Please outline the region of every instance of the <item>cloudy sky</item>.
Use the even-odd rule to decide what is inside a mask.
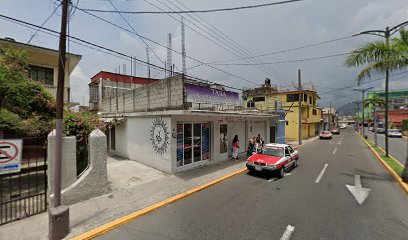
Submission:
[[[270,78],[273,84],[281,86],[291,85],[297,82],[297,69],[302,69],[302,82],[314,84],[321,96],[320,106],[327,106],[330,102],[337,107],[353,101],[362,95],[350,89],[339,91],[335,89],[356,84],[355,79],[359,69],[348,69],[343,66],[344,56],[339,56],[307,61],[292,61],[346,53],[366,42],[378,39],[368,35],[346,38],[357,32],[372,29],[382,29],[408,20],[408,0],[306,0],[301,2],[253,9],[214,13],[184,14],[186,30],[187,69],[199,64],[196,60],[207,63],[244,58],[249,54],[258,56],[341,38],[345,39],[312,47],[251,59],[225,62],[232,65],[212,65],[216,68],[203,65],[187,70],[188,74],[239,88],[256,86],[263,83],[265,78]],[[172,33],[173,61],[177,69],[181,69],[181,56],[176,52],[181,52],[180,15],[155,14],[123,15],[130,25],[117,13],[93,13],[98,16],[122,27],[121,29],[76,9],[71,14],[68,34],[146,61],[146,44],[151,48],[150,59],[153,64],[164,66],[168,33]],[[71,42],[68,51],[82,55],[82,59],[71,75],[72,100],[87,104],[88,100],[88,84],[91,77],[100,71],[115,71],[127,63],[127,73],[130,73],[130,61],[91,49]],[[117,9],[128,11],[164,11],[184,9],[199,10],[241,6],[275,2],[266,0],[208,0],[204,1],[188,0],[110,0]],[[55,0],[0,0],[0,14],[12,17],[40,25],[51,15],[57,5]],[[20,42],[26,42],[36,31],[6,21],[0,17],[0,37],[11,37]],[[107,0],[72,0],[79,8],[113,10],[112,4]],[[31,44],[58,49],[58,38],[39,32],[32,39]],[[408,88],[408,74],[399,74],[391,79],[391,89]],[[44,26],[51,29],[60,30],[60,7]],[[137,76],[147,76],[147,67],[139,63],[136,68]],[[366,87],[383,88],[383,80],[362,85]],[[152,76],[163,79],[164,73],[152,68]],[[142,41],[135,33],[151,40]],[[254,63],[275,63],[258,65],[241,65]],[[376,79],[382,76],[372,76]]]

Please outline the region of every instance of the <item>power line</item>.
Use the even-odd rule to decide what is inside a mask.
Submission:
[[[45,19],[41,25],[42,28],[51,18],[56,12],[61,5],[62,4],[58,4],[58,5],[54,7],[54,9],[49,16]],[[30,44],[30,43],[36,35],[38,32],[38,30],[34,32],[26,43],[27,45]]]
[[[230,37],[224,33],[219,29],[216,27],[212,25],[199,15],[195,13],[193,13],[194,17],[193,15],[187,13],[186,15],[190,17],[196,21],[197,23],[210,31],[223,40],[228,44],[231,45],[240,52],[243,53],[240,55],[248,56],[254,62],[258,62],[253,58],[251,57],[255,54],[252,53],[243,46]],[[285,75],[280,73],[275,70],[269,69],[261,65],[260,64],[257,68],[261,70],[269,75],[276,76],[271,72],[275,72],[278,76],[285,78],[288,78]],[[177,3],[188,10],[190,10],[186,5],[177,0],[176,1]],[[177,9],[181,10],[183,10],[171,1],[169,0],[165,0],[168,2],[177,8]],[[203,24],[202,22],[206,23],[207,25]],[[200,19],[201,21],[197,20],[197,18]],[[218,39],[217,37],[217,40],[222,41]],[[196,18],[194,16],[198,17]]]
[[[266,7],[270,6],[287,4],[290,3],[303,1],[305,0],[287,0],[285,1],[281,1],[277,2],[269,3],[254,5],[236,7],[226,8],[215,9],[201,10],[178,11],[119,11],[120,13],[127,14],[176,14],[197,13],[205,13],[218,12],[233,11],[247,9]],[[109,10],[95,9],[81,9],[91,12],[109,13],[113,13],[114,11]]]
[[[204,62],[190,56],[186,55],[186,57],[194,61],[216,70],[222,72],[226,74],[240,79],[257,85],[259,83],[256,83],[252,81],[237,75],[224,70],[216,67],[209,64],[204,63]],[[92,13],[85,11],[82,10],[78,8],[78,10],[79,10],[98,19],[116,27],[132,34],[136,34],[131,31],[121,26],[98,16]],[[167,49],[167,47],[162,44],[158,43],[158,42],[146,37],[139,35],[139,36],[148,41]],[[171,50],[176,53],[181,55],[182,53],[173,49]]]
[[[149,49],[149,50],[153,52],[153,53],[159,61],[163,64],[164,64],[164,60],[163,62],[159,57],[153,50],[146,42],[141,36],[140,38],[140,36],[135,29],[123,15],[118,10],[111,0],[108,0],[109,2],[115,10],[127,24],[140,39]]]
[[[257,58],[267,56],[283,53],[299,50],[307,48],[313,47],[330,43],[344,40],[349,39],[354,37],[352,36],[346,36],[348,37],[343,37],[325,41],[307,45],[302,46],[288,49],[284,50],[267,53],[258,55],[256,55],[252,58]],[[238,58],[240,59],[222,60],[223,61],[206,62],[209,64],[223,63],[227,62],[231,62],[236,61],[243,60],[246,58]]]
[[[95,50],[104,53],[109,54],[116,57],[127,59],[129,59],[131,56],[108,48],[82,39],[71,35],[67,35],[68,38],[72,39],[71,41],[75,43]],[[17,19],[0,14],[0,18],[2,18],[7,21],[32,29],[41,29],[38,31],[48,34],[52,36],[59,37],[59,32],[48,28],[43,27]],[[162,67],[158,66],[154,64],[149,64],[142,60],[135,58],[132,59],[146,65],[149,65],[157,69],[164,71],[169,71]],[[190,75],[186,75],[186,77],[210,84],[217,84],[217,83]],[[223,84],[226,87],[232,89],[239,90],[241,91],[242,89]]]
[[[185,26],[186,26],[191,30],[195,32],[206,39],[235,56],[238,57],[242,57],[243,55],[242,53],[243,51],[235,46],[232,45],[229,41],[224,38],[227,42],[220,40],[219,38],[211,33],[207,32],[202,28],[187,18],[185,18],[186,20],[197,28],[199,29],[205,34],[209,35],[211,37],[208,37],[204,35],[197,30],[193,28],[186,24]],[[165,11],[162,8],[146,0],[143,0],[143,1],[160,10]],[[276,76],[270,72],[269,72],[262,67],[257,66],[257,68],[269,75],[268,74]],[[198,21],[193,17],[192,17],[198,24],[203,26],[214,33],[215,33],[213,30],[205,26]],[[173,10],[173,9],[164,3],[159,0],[157,0],[158,2],[167,8],[171,10]],[[167,14],[176,21],[180,23],[181,23],[181,20],[179,20],[170,14]],[[169,2],[174,6],[180,9],[179,7],[169,1],[167,2]],[[179,14],[177,14],[181,16],[183,15]],[[187,15],[191,17],[191,16],[187,14]],[[245,57],[245,53],[244,51],[244,55]]]
[[[346,90],[347,89],[356,87],[356,85],[351,85],[349,86],[348,86],[340,88],[325,92],[319,94],[319,95],[323,95],[335,92],[342,90]],[[374,82],[379,81],[384,79],[384,77],[380,77],[382,78],[379,78],[364,82],[363,82],[359,85],[362,85]],[[408,73],[408,69],[407,71],[400,72],[395,74],[391,74],[390,77],[392,77],[403,74]]]
[[[340,54],[335,54],[324,56],[309,58],[301,59],[289,60],[285,61],[267,62],[261,62],[257,64],[263,65],[267,65],[280,64],[289,63],[300,62],[316,60],[329,58],[343,56],[350,54],[348,53],[338,53]],[[226,64],[221,63],[219,64],[211,64],[214,65],[233,66],[234,66],[253,65],[255,64],[241,63],[229,63],[231,64],[225,63]]]

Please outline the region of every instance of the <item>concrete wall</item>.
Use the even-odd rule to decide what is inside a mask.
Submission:
[[[101,107],[100,111],[106,113],[122,113],[171,109],[182,109],[184,105],[183,97],[184,89],[183,81],[181,76],[176,76],[171,78],[139,87],[130,91],[119,91],[114,90],[109,94],[104,94],[104,97],[101,101]]]
[[[81,174],[77,181],[62,191],[62,204],[66,205],[70,205],[109,193],[108,183],[107,168],[107,142],[106,137],[104,133],[98,129],[95,129],[89,136],[89,165],[87,169]]]
[[[111,152],[115,155],[137,161],[146,165],[168,173],[172,173],[171,156],[172,133],[171,130],[171,117],[129,117],[125,124],[116,127],[116,150]],[[163,142],[158,143],[156,140],[154,143],[152,137],[155,137],[159,135],[165,142],[167,137],[167,144]],[[162,126],[164,126],[164,130],[162,131]]]
[[[61,184],[62,189],[67,187],[76,181],[77,177],[76,158],[76,137],[63,137],[62,147],[63,151],[62,161]],[[48,195],[53,193],[54,180],[54,176],[53,172],[55,159],[55,130],[53,130],[48,136],[47,159],[48,168],[47,166],[48,186]]]
[[[63,144],[62,173],[61,186],[62,191],[61,198],[62,204],[69,205],[108,193],[107,162],[107,142],[105,134],[99,130],[94,130],[89,137],[89,164],[87,169],[77,179],[76,166],[76,137],[63,137]],[[55,149],[55,135],[53,130],[48,137],[48,155],[47,159],[48,163],[48,195],[50,198],[50,204],[53,200],[53,186],[54,180],[52,172],[53,172]]]

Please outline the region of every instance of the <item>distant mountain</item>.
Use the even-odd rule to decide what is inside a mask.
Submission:
[[[338,108],[337,109],[338,112],[340,116],[354,116],[356,114],[357,110],[357,102],[352,102],[354,103],[349,103],[342,106]],[[359,103],[361,109],[361,100]]]

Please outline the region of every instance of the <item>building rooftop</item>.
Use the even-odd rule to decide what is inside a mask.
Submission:
[[[91,81],[90,85],[91,85],[95,84],[97,80],[102,79],[108,79],[115,82],[128,83],[137,84],[141,84],[141,85],[153,83],[159,81],[160,81],[160,79],[156,79],[140,77],[122,74],[114,73],[105,71],[101,71],[92,77],[91,76]]]
[[[30,63],[42,65],[52,65],[56,67],[58,66],[59,51],[57,50],[39,46],[18,42],[13,39],[9,38],[0,38],[0,46],[3,47],[9,45],[17,48],[24,49],[27,53],[28,62]],[[69,73],[71,73],[76,66],[79,62],[81,60],[82,56],[78,54],[67,53],[67,57]]]

